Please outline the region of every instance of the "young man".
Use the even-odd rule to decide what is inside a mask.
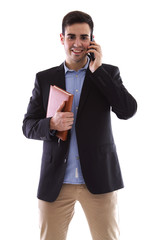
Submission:
[[[111,126],[110,112],[111,110],[121,119],[127,119],[131,117],[135,114],[137,108],[137,104],[135,100],[125,88],[122,82],[118,67],[101,63],[102,57],[101,47],[95,41],[91,41],[91,37],[93,33],[93,22],[91,18],[88,14],[79,11],[75,11],[67,14],[64,18],[62,24],[62,33],[60,37],[66,53],[66,60],[62,65],[40,72],[36,76],[35,86],[23,123],[23,130],[24,134],[27,138],[44,140],[41,170],[38,192],[40,215],[41,240],[65,240],[69,224],[73,215],[76,201],[80,202],[87,218],[92,236],[93,240],[115,240],[119,239],[119,233],[117,213],[117,190],[123,188],[123,183]],[[62,112],[64,103],[58,108],[56,114],[50,118],[46,118],[47,105],[50,85],[56,85],[74,94],[74,98],[72,112]],[[67,141],[61,141],[55,136],[57,131],[69,130]],[[94,60],[89,57],[90,53],[94,53]]]

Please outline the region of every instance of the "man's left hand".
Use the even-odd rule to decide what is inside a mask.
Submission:
[[[100,45],[99,45],[94,41],[92,41],[90,47],[89,45],[87,53],[94,53],[95,58],[93,62],[91,59],[90,63],[89,68],[92,73],[95,71],[96,71],[96,69],[102,65],[102,53]]]

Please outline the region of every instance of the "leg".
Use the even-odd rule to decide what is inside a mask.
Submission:
[[[81,195],[80,200],[80,202],[82,206],[88,221],[93,240],[118,240],[119,238],[118,216],[117,195],[117,191],[105,194],[95,195],[90,193],[86,188]]]
[[[63,185],[62,189],[56,201],[49,203],[51,202],[47,202],[40,200],[39,199],[40,227],[40,239],[43,240],[64,240],[66,239],[68,227],[74,213],[74,207],[75,203],[74,194],[71,190],[69,185]]]

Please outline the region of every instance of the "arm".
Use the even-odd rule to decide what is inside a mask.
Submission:
[[[36,77],[35,84],[32,94],[32,96],[30,99],[29,106],[28,104],[27,112],[24,117],[22,129],[24,134],[27,138],[39,140],[51,140],[54,136],[53,137],[50,133],[50,118],[46,118],[46,112],[43,105],[43,101],[41,88],[38,81],[38,77]]]
[[[107,100],[112,108],[112,111],[121,119],[127,119],[133,116],[135,113],[137,109],[137,105],[136,101],[126,89],[123,85],[120,75],[119,69],[118,68],[113,66],[105,65],[101,63],[102,55],[101,47],[96,42],[92,42],[91,41],[92,45],[88,47],[88,53],[93,52],[95,56],[95,60],[90,62],[90,67],[89,65],[90,73],[91,81],[92,81]]]
[[[127,119],[133,116],[135,113],[137,109],[137,103],[135,99],[132,96],[126,89],[123,84],[121,79],[119,69],[116,67],[112,67],[114,66],[107,67],[107,65],[101,65],[95,72],[90,74],[91,79],[92,81],[107,100],[112,108],[112,111],[121,119]],[[109,71],[107,70],[110,69]]]
[[[63,108],[65,103],[62,104],[57,110],[57,111],[53,117],[47,118],[46,117],[46,110],[44,109],[43,102],[43,97],[42,90],[39,83],[38,78],[37,76],[36,78],[35,85],[28,107],[27,112],[24,118],[23,125],[23,131],[24,135],[28,138],[40,140],[48,140],[46,141],[52,140],[57,137],[56,136],[56,130],[61,131],[63,131],[71,129],[73,122],[73,113],[69,112],[61,112]]]

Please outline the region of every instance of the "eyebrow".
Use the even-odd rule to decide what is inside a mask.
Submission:
[[[69,33],[68,32],[67,36],[77,36],[75,34]],[[82,34],[79,36],[88,37],[90,36],[87,34]]]

